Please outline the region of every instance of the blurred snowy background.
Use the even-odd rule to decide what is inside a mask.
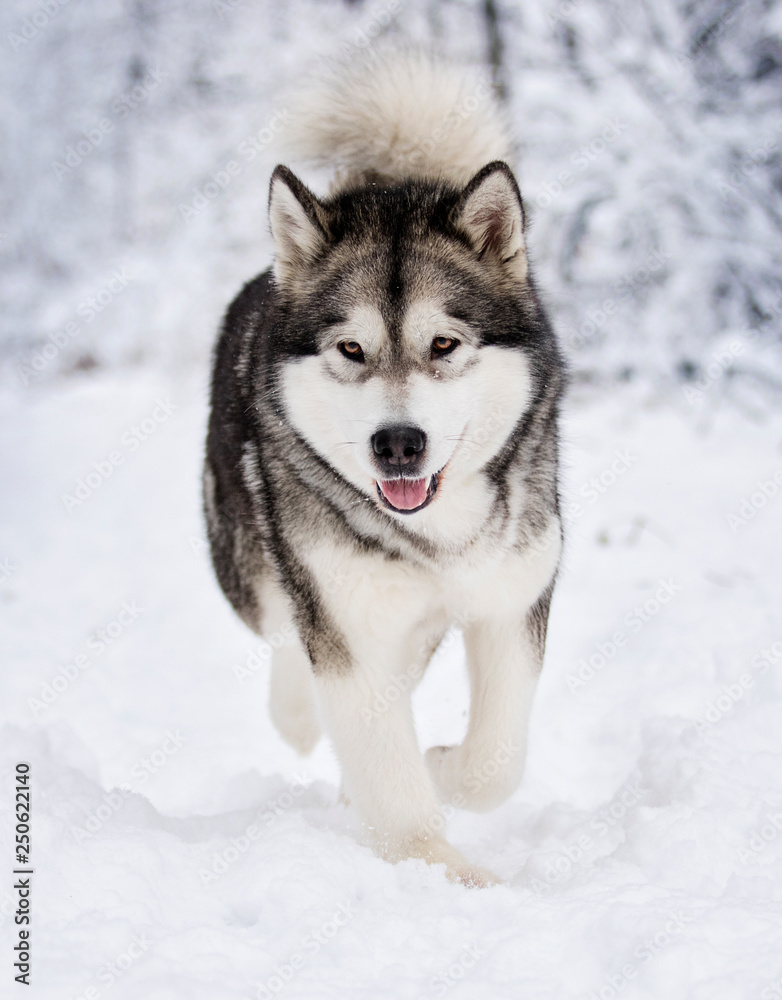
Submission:
[[[0,264],[0,954],[0,995],[10,994],[14,917],[12,777],[17,760],[30,761],[32,781],[32,989],[34,1000],[355,1000],[562,1000],[782,998],[782,407],[782,4],[727,0],[541,0],[363,0],[11,0],[0,7]],[[304,762],[279,740],[265,713],[270,649],[239,622],[216,587],[204,541],[199,489],[210,351],[222,311],[243,282],[270,263],[266,192],[286,122],[286,93],[322,55],[350,56],[381,40],[426,43],[493,74],[514,126],[538,276],[575,374],[563,421],[563,490],[567,548],[555,596],[524,784],[508,803],[488,815],[454,814],[448,835],[467,857],[498,872],[505,885],[471,894],[420,862],[386,866],[367,849],[356,816],[337,802],[338,769],[326,741]],[[422,747],[459,741],[465,728],[467,690],[461,637],[450,633],[413,700]]]
[[[731,392],[756,405],[780,387],[779,345],[782,316],[782,8],[767,0],[623,3],[618,0],[553,0],[549,3],[455,0],[360,2],[237,0],[105,0],[101,2],[4,3],[0,16],[2,102],[2,358],[7,373],[21,380],[68,370],[134,364],[203,365],[223,306],[243,281],[266,266],[271,253],[265,212],[268,180],[285,120],[285,93],[320,56],[356,53],[382,39],[431,44],[460,62],[491,66],[515,130],[522,187],[533,221],[532,241],[541,280],[576,372],[591,378],[652,378],[670,383],[698,378],[736,337],[742,341],[741,357],[726,357]],[[55,336],[56,358],[37,357]]]

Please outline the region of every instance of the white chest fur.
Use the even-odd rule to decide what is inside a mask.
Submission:
[[[369,641],[388,641],[390,628],[398,635],[436,621],[453,622],[481,619],[506,620],[522,616],[534,603],[552,579],[559,560],[561,545],[559,523],[552,518],[547,530],[534,545],[521,553],[506,547],[490,546],[470,550],[470,557],[448,559],[440,568],[419,566],[403,560],[392,560],[380,554],[350,552],[345,547],[324,543],[310,549],[307,561],[333,619],[353,640],[363,636]]]

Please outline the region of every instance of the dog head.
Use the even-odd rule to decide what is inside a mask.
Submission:
[[[301,437],[350,482],[394,516],[416,514],[495,458],[520,422],[545,374],[553,340],[529,275],[523,205],[514,176],[507,165],[499,161],[486,166],[461,190],[440,182],[421,180],[390,184],[380,179],[318,200],[287,167],[276,167],[270,185],[270,222],[276,250],[274,273],[284,319],[278,341],[273,347],[285,416]]]

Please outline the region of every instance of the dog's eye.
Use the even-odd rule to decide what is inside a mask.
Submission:
[[[432,356],[442,356],[450,353],[458,346],[459,341],[453,338],[445,336],[436,336],[432,342]]]
[[[338,344],[338,348],[345,357],[353,361],[364,362],[364,353],[360,343],[353,341],[343,341]]]

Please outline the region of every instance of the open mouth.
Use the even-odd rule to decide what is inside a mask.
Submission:
[[[377,481],[376,485],[378,496],[384,506],[398,513],[407,514],[413,513],[424,508],[429,504],[436,494],[439,482],[440,473],[435,473],[431,477],[418,479],[402,478],[385,481]]]

